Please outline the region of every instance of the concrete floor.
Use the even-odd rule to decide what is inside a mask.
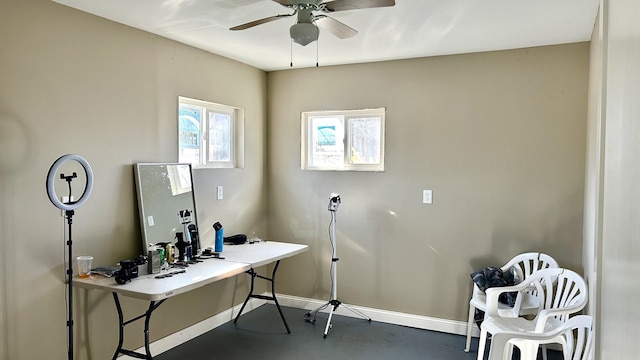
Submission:
[[[283,311],[292,332],[288,334],[274,305],[265,305],[241,316],[237,324],[230,322],[162,354],[153,357],[157,360],[179,360],[190,359],[205,360],[258,359],[262,360],[339,359],[357,360],[396,359],[469,360],[476,359],[477,339],[473,338],[472,351],[468,353],[463,352],[466,337],[436,332],[335,315],[332,319],[332,326],[326,339],[323,335],[327,319],[327,314],[319,313],[315,325],[304,320],[307,310],[283,307]],[[561,354],[550,350],[548,360],[561,359]]]

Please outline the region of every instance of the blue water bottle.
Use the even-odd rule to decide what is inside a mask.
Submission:
[[[222,226],[219,222],[213,223],[213,227],[215,231],[215,239],[214,252],[217,253],[221,253],[223,250],[224,230]]]

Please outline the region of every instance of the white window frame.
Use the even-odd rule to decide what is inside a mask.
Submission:
[[[310,111],[301,113],[301,169],[306,170],[335,171],[375,171],[380,172],[384,171],[385,126],[385,122],[386,108],[373,108],[371,109],[349,110],[323,111]],[[351,160],[352,156],[351,148],[352,139],[349,133],[350,125],[350,121],[354,119],[361,119],[364,118],[380,118],[379,151],[379,162],[373,163],[355,163]],[[343,157],[342,162],[336,165],[313,165],[314,145],[312,120],[322,118],[329,118],[338,119],[341,123],[341,129],[336,129],[337,135],[343,138],[336,138],[336,145],[342,148]]]
[[[200,110],[200,124],[199,159],[197,163],[180,159],[180,133],[178,135],[178,162],[190,162],[193,168],[244,168],[244,110],[236,107],[210,102],[180,96],[178,99],[178,109],[183,105]],[[209,113],[215,113],[227,115],[231,118],[230,131],[230,157],[228,161],[220,161],[210,160],[208,155],[209,149]],[[178,131],[180,132],[180,128],[178,125]]]

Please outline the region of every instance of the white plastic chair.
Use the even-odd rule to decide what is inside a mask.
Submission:
[[[564,344],[563,349],[563,360],[593,360],[593,350],[592,346],[593,338],[593,320],[591,316],[585,315],[578,315],[571,318],[560,327],[552,331],[539,334],[508,331],[504,331],[493,334],[492,341],[492,346],[496,345],[496,348],[504,348],[503,356],[497,351],[493,354],[495,359],[506,360],[511,360],[512,356],[512,346],[518,347],[521,353],[520,360],[536,360],[539,344],[558,343]]]
[[[478,360],[483,360],[485,343],[488,333],[495,334],[514,332],[519,334],[523,337],[529,334],[544,334],[561,328],[571,315],[576,313],[583,309],[587,302],[587,295],[586,284],[583,278],[571,270],[559,268],[548,268],[536,272],[523,282],[515,286],[499,287],[487,289],[487,316],[481,326],[480,340],[478,354]],[[532,320],[522,317],[502,317],[499,311],[498,298],[501,293],[513,291],[536,293],[539,305],[537,315]],[[492,340],[489,356],[490,360],[502,359],[505,351],[505,343]],[[510,355],[513,345],[506,345],[506,351]],[[566,347],[562,338],[556,337],[557,341]],[[546,359],[546,352],[543,348],[543,358]],[[536,359],[534,353],[532,358]]]
[[[536,271],[547,268],[558,268],[558,262],[547,254],[531,252],[517,255],[503,266],[500,268],[504,272],[508,271],[514,265],[520,280],[525,280]],[[538,304],[534,295],[529,293],[523,293],[518,295],[514,308],[504,304],[499,304],[498,310],[503,317],[517,317],[521,315],[533,315],[537,313],[538,309]],[[485,319],[487,310],[485,293],[474,283],[472,296],[469,302],[469,312],[467,326],[467,334],[465,352],[469,352],[471,343],[472,328],[474,323],[475,311],[477,309],[485,312]],[[484,349],[484,343],[481,348]]]

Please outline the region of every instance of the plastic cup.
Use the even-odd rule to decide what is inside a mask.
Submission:
[[[91,266],[93,258],[92,256],[79,256],[77,257],[78,267],[78,273],[80,278],[88,278],[90,274]]]

